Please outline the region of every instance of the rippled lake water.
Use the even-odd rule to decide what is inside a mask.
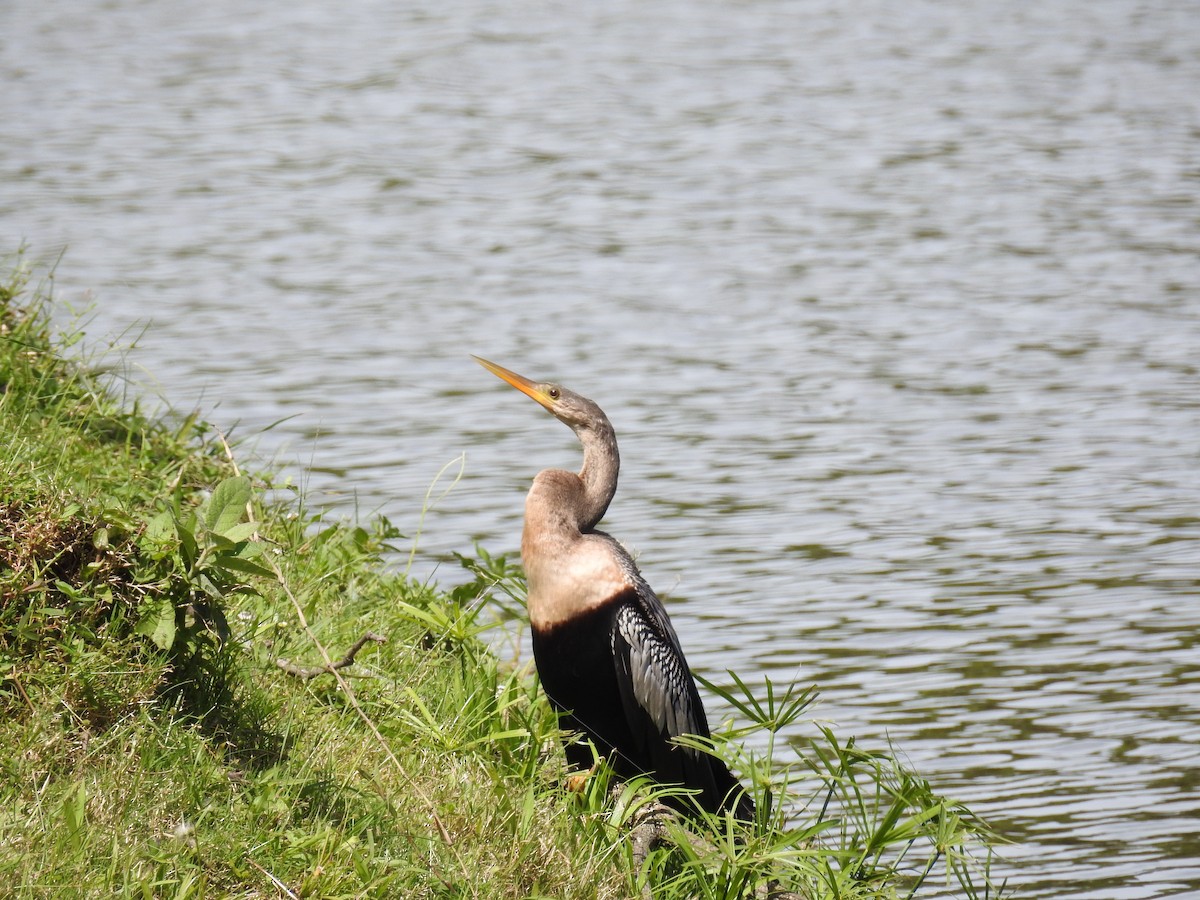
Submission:
[[[532,376],[559,379],[604,405],[620,433],[626,469],[606,527],[629,544],[668,603],[695,668],[815,682],[823,692],[818,715],[870,745],[892,738],[913,764],[1012,838],[1004,869],[1019,897],[1152,898],[1200,895],[1200,16],[1195,3],[1052,0],[1036,4],[665,0],[654,4],[214,2],[192,8],[118,0],[66,4],[11,0],[0,6],[0,238],[46,259],[67,248],[56,279],[60,299],[90,310],[89,347],[114,340],[140,389],[252,437],[262,453],[277,456],[323,506],[385,514],[410,534],[437,470],[465,451],[465,477],[424,521],[418,574],[455,584],[451,550],[516,551],[523,492],[537,468],[577,463],[571,433],[469,361],[477,352]]]

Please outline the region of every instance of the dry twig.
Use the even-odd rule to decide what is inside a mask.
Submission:
[[[385,637],[372,632],[367,632],[349,649],[342,659],[326,664],[310,666],[300,666],[285,658],[278,658],[275,664],[286,673],[305,680],[311,679],[324,674],[332,674],[336,671],[350,666],[357,654],[367,642],[386,643]]]

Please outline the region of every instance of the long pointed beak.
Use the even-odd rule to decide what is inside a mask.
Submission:
[[[553,401],[546,393],[543,387],[527,378],[480,357],[472,355],[472,358],[490,372],[536,401],[545,408],[551,409]]]

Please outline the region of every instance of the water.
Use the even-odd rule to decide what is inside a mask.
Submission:
[[[117,0],[69,5],[13,0],[0,7],[0,236],[45,258],[69,247],[56,279],[60,298],[91,309],[90,346],[114,339],[140,388],[250,437],[262,453],[280,457],[318,505],[385,514],[411,534],[436,471],[465,451],[465,477],[425,520],[417,573],[455,584],[451,550],[515,551],[524,489],[537,467],[577,463],[571,434],[469,361],[473,351],[535,377],[556,377],[605,406],[622,440],[625,469],[607,527],[631,546],[668,603],[696,669],[809,680],[823,689],[819,715],[870,746],[892,737],[914,765],[1015,839],[1004,868],[1020,896],[1070,898],[1200,897],[1200,649],[1200,91],[1200,18],[1191,2],[892,3],[689,2],[578,4],[211,3],[195,8]]]

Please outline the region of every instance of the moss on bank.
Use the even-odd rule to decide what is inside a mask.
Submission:
[[[781,691],[761,700],[748,687],[726,695],[768,742],[767,754],[742,754],[737,743],[717,743],[755,786],[763,816],[755,833],[736,836],[733,823],[714,821],[709,842],[690,841],[677,829],[637,867],[625,828],[640,802],[629,791],[610,796],[599,779],[581,796],[563,793],[555,720],[529,673],[502,665],[479,639],[481,598],[501,587],[520,595],[519,572],[483,553],[449,595],[411,582],[384,565],[399,534],[387,521],[328,523],[297,500],[265,502],[282,492],[269,473],[243,474],[219,431],[197,418],[147,417],[62,348],[74,338],[53,333],[45,313],[46,295],[18,255],[0,276],[0,839],[0,886],[17,896],[258,897],[626,897],[648,888],[657,897],[748,897],[773,880],[809,897],[901,897],[943,868],[964,896],[991,890],[967,849],[987,834],[961,806],[942,799],[885,755],[865,753],[822,732],[788,763],[775,761],[774,737],[804,712],[808,694]],[[313,678],[296,677],[300,667],[326,666],[370,634],[349,665]]]

